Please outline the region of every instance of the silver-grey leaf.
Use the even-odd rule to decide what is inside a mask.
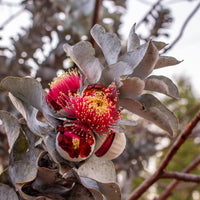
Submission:
[[[153,70],[157,61],[159,57],[158,51],[157,49],[152,42],[153,41],[150,41],[146,44],[148,44],[147,48],[143,57],[142,58],[142,59],[135,69],[132,75],[134,77],[138,77],[142,79],[146,78]]]
[[[169,110],[157,99],[152,95],[150,94],[145,94],[140,96],[137,100],[129,99],[125,98],[120,100],[120,105],[130,111],[152,122],[158,126],[162,129],[166,131],[172,136],[177,131],[178,125],[178,121],[174,114]]]
[[[39,110],[42,110],[42,106],[44,97],[44,92],[41,85],[37,80],[27,77],[22,78],[14,77],[6,77],[1,81],[0,86],[4,89],[10,92],[16,97],[21,100],[31,105]]]
[[[9,113],[5,111],[0,111],[0,119],[2,122],[3,129],[4,129],[7,135],[9,147],[9,151],[10,153],[12,149],[14,144],[18,137],[20,132],[20,126],[18,120],[14,116]]]
[[[127,52],[132,51],[133,51],[139,47],[140,45],[140,40],[136,33],[135,32],[135,28],[136,24],[135,23],[132,27],[130,32],[129,35],[127,43]]]
[[[116,81],[120,81],[120,77],[126,76],[132,73],[133,72],[132,67],[131,67],[127,64],[125,62],[119,61],[121,62],[118,62],[112,65],[105,67],[102,73],[102,76],[100,82],[107,86],[113,82],[114,80]]]
[[[154,68],[155,69],[161,68],[169,66],[176,65],[182,62],[180,60],[179,62],[176,58],[168,56],[160,56]]]
[[[13,188],[12,188],[5,184],[0,183],[0,199],[3,200],[19,200],[17,195]]]
[[[119,88],[119,97],[122,98],[133,98],[133,99],[140,95],[143,92],[145,85],[144,81],[137,77],[131,77],[133,78],[128,78],[124,80],[120,81],[124,84]]]
[[[158,50],[159,51],[165,47],[166,45],[167,47],[167,44],[163,42],[157,41],[153,41],[154,46],[155,45]]]
[[[134,70],[131,76],[134,77],[138,77],[142,79],[146,78],[152,71],[153,70],[158,58],[158,52],[157,48],[153,45],[152,41],[148,41],[150,42],[146,43],[138,48],[134,51],[130,52],[128,52],[119,58],[119,60],[125,62],[132,67],[132,70]]]
[[[178,89],[174,83],[168,78],[164,76],[157,76],[153,75],[149,77],[145,80],[145,90],[153,91],[165,94],[169,96],[177,99],[179,98],[179,94]]]
[[[98,82],[101,76],[102,71],[103,67],[99,61],[94,55],[95,55],[95,51],[91,44],[92,43],[90,43],[86,41],[82,41],[73,46],[68,45],[70,44],[65,44],[63,47],[66,52],[72,59],[77,65],[86,77],[89,82],[90,83],[94,83]]]
[[[12,181],[13,185],[15,185],[17,183],[24,183],[32,181],[36,178],[37,174],[37,168],[34,164],[27,162],[21,161],[23,162],[17,161],[19,162],[15,162],[12,166],[11,164],[8,169],[9,175]]]
[[[121,50],[121,44],[119,39],[115,33],[106,33],[104,28],[101,25],[97,24],[95,25],[94,25],[90,32],[92,36],[101,49],[108,64],[109,65],[113,64],[117,62],[118,56]]]
[[[104,183],[115,182],[116,182],[116,175],[114,166],[111,160],[105,160],[101,158],[99,158],[94,155],[93,155],[81,166],[80,166],[78,170],[78,174],[81,176],[90,178]],[[89,169],[91,170],[88,170]]]

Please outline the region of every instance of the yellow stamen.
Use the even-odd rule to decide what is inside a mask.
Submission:
[[[74,151],[75,150],[79,148],[80,140],[77,138],[73,138],[72,140],[73,146]]]

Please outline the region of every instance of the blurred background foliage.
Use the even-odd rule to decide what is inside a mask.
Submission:
[[[9,16],[0,28],[0,34],[4,32],[7,25],[13,20],[22,12],[28,12],[30,16],[30,25],[27,27],[20,27],[21,31],[10,38],[8,45],[1,45],[1,41],[5,40],[2,35],[0,39],[0,80],[9,75],[21,77],[26,76],[31,76],[38,79],[44,87],[48,88],[48,83],[61,71],[66,70],[69,66],[73,65],[63,50],[63,44],[67,42],[72,45],[81,40],[90,40],[89,31],[93,22],[95,11],[96,0],[80,0],[76,1],[72,0],[22,0],[17,2],[2,0],[0,3],[0,9],[10,9],[14,7],[20,11]],[[169,137],[159,129],[150,123],[131,115],[127,112],[123,112],[125,117],[137,120],[137,127],[125,127],[127,135],[127,146],[123,154],[114,161],[118,175],[118,181],[121,187],[123,199],[126,199],[130,192],[135,188],[148,176],[155,170],[161,160],[172,144],[173,139]],[[180,98],[178,101],[170,98],[163,98],[163,103],[167,105],[170,110],[174,112],[180,121],[179,132],[185,127],[200,108],[199,100],[196,97],[189,82],[186,78],[180,78],[177,82],[180,93]],[[137,25],[143,24],[149,34],[140,35],[141,39],[146,40],[150,38],[156,39],[161,36],[170,37],[168,29],[173,21],[173,17],[170,11],[165,4],[161,4],[161,1],[157,1],[150,10]],[[99,17],[98,22],[104,26],[109,31],[119,33],[121,22],[121,18],[126,10],[126,1],[118,0],[104,0],[99,11]],[[182,147],[170,164],[168,170],[173,171],[180,171],[188,165],[200,152],[200,144],[199,134],[195,133],[190,138]],[[198,185],[193,183],[191,184],[180,184],[169,199],[183,200],[184,199],[192,200],[194,196],[194,192],[200,192]],[[8,146],[5,134],[0,128],[0,159],[1,167],[5,168],[7,164]],[[171,180],[163,179],[151,188],[141,199],[152,199],[164,190]],[[15,115],[19,115],[10,102],[6,92],[0,90],[0,109],[9,111]],[[96,46],[97,54],[102,60],[100,51]],[[199,167],[193,173],[199,173]],[[122,41],[123,45],[127,41]]]

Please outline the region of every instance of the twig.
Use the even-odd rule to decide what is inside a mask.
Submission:
[[[159,177],[162,178],[166,178],[175,179],[183,181],[195,182],[200,183],[200,175],[190,174],[185,173],[181,172],[165,172]]]
[[[99,23],[99,20],[100,16],[99,18],[100,10],[102,3],[103,0],[96,0],[94,10],[94,14],[93,15],[91,27],[95,26],[94,25]],[[95,43],[94,39],[90,36],[90,39],[89,39],[93,46],[94,48]]]
[[[178,180],[173,180],[167,187],[163,193],[161,194],[157,200],[165,200],[171,193],[174,188],[178,185],[180,181]],[[189,164],[191,165],[187,165],[189,166],[185,168],[182,172],[184,173],[188,173],[197,167],[200,163],[200,156],[199,156],[191,163]]]
[[[183,34],[185,29],[187,26],[189,22],[196,13],[200,7],[200,3],[199,2],[193,11],[192,11],[186,19],[179,33],[179,34],[171,44],[171,45],[164,49],[164,52],[163,50],[162,54],[165,53],[170,49],[179,41]]]
[[[19,11],[12,15],[1,25],[0,30],[4,29],[5,26],[9,23],[15,18],[21,14],[22,14],[22,13],[24,9],[24,8],[20,9]]]
[[[135,200],[139,198],[145,191],[161,177],[164,172],[165,167],[166,168],[170,161],[176,153],[181,146],[186,140],[192,132],[193,129],[197,124],[200,120],[200,112],[198,112],[193,119],[187,126],[185,130],[179,135],[170,149],[167,154],[166,154],[159,167],[153,175],[147,179],[137,188],[136,188],[130,196],[128,200]]]
[[[149,11],[148,13],[147,11],[147,13],[140,22],[137,23],[139,24],[136,24],[136,28],[137,28],[147,19],[148,15],[150,15],[155,8],[160,4],[162,0],[158,0],[151,8]]]

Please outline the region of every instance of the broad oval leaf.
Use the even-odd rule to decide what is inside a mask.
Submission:
[[[10,165],[8,171],[11,179],[14,186],[16,183],[24,183],[29,182],[35,179],[37,174],[37,167],[33,164],[29,162],[23,162],[25,161],[19,162],[20,161],[16,162],[12,165]]]
[[[111,84],[114,80],[118,82],[119,80],[120,82],[120,77],[129,75],[130,74],[133,72],[132,68],[127,64],[125,62],[119,61],[121,62],[118,62],[112,65],[105,67],[102,73],[102,76],[100,82],[107,86]]]
[[[94,179],[95,180],[105,183],[114,182],[116,182],[116,175],[114,166],[111,160],[105,160],[101,158],[99,158],[94,155],[93,155],[81,166],[79,167],[78,172],[79,176],[81,176]]]
[[[133,78],[128,78],[124,80],[120,81],[124,84],[119,88],[119,97],[122,98],[135,98],[140,95],[143,91],[145,86],[145,82],[139,78],[137,77],[131,77]]]
[[[124,98],[120,100],[120,105],[130,111],[152,122],[158,126],[162,129],[166,131],[172,136],[177,131],[178,127],[178,121],[174,114],[169,110],[157,99],[152,95],[150,94],[146,94],[142,95],[136,100]]]
[[[133,72],[131,75],[133,77],[138,77],[142,79],[143,79],[149,75],[152,71],[153,70],[158,58],[158,51],[157,49],[152,42],[153,41],[148,41],[150,42],[146,43],[135,50],[131,52],[128,52],[119,58],[119,62],[120,61],[126,62],[130,67],[131,65]]]
[[[17,195],[13,188],[12,188],[7,185],[0,183],[0,199],[3,200],[19,200]]]
[[[90,32],[92,36],[101,49],[108,64],[109,65],[113,64],[117,62],[118,56],[121,50],[121,44],[119,39],[115,33],[106,33],[104,28],[101,25],[97,24],[95,25],[94,25]]]
[[[161,68],[169,66],[176,65],[182,62],[180,60],[179,62],[176,58],[168,56],[160,56],[154,68],[155,69]]]
[[[133,51],[139,47],[140,45],[140,40],[136,33],[135,32],[135,28],[136,24],[135,23],[132,27],[130,32],[129,35],[127,43],[127,52],[132,51]]]
[[[20,131],[20,125],[18,121],[14,116],[9,113],[5,111],[0,111],[0,119],[2,122],[3,129],[4,129],[7,135],[9,147],[9,151],[10,153],[19,135]]]
[[[16,97],[21,100],[31,105],[37,109],[41,111],[42,111],[42,107],[44,96],[44,92],[40,83],[36,80],[32,78],[26,77],[22,78],[14,77],[6,77],[1,81],[0,86],[4,89],[10,92]]]
[[[82,41],[73,46],[68,45],[70,44],[65,44],[63,47],[66,52],[78,66],[86,77],[89,82],[90,83],[94,83],[98,82],[101,76],[102,71],[103,67],[99,61],[94,55],[95,55],[95,51],[91,44],[92,43],[90,43],[86,41]]]
[[[145,80],[145,88],[143,89],[153,91],[165,94],[169,96],[177,99],[179,98],[179,94],[178,89],[174,83],[168,78],[163,76],[157,76],[153,75],[149,77]]]

